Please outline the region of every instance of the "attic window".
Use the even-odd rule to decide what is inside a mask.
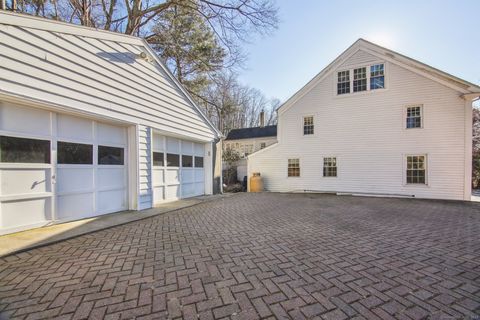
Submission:
[[[337,93],[337,95],[350,93],[350,74],[348,69],[347,71],[344,71],[338,72]]]
[[[366,67],[363,67],[361,68],[354,69],[353,92],[367,91],[367,82]]]
[[[370,90],[380,89],[385,87],[384,74],[384,64],[379,64],[375,65],[370,66]]]

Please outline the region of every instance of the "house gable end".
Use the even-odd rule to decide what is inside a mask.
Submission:
[[[346,69],[350,69],[356,66],[365,66],[376,63],[384,62],[393,63],[410,71],[442,84],[457,91],[460,96],[474,92],[480,92],[480,87],[476,85],[460,79],[410,58],[362,39],[359,39],[351,46],[341,54],[331,63],[325,68],[277,109],[279,115],[285,112],[289,109],[298,101],[322,82],[333,72],[337,72]]]

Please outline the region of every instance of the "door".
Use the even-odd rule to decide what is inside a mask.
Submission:
[[[205,145],[201,143],[164,136],[154,133],[152,145],[152,172],[154,203],[157,204],[164,202],[201,195],[205,194],[205,174],[203,160],[204,162]]]
[[[127,165],[125,156],[127,151],[126,127],[102,123],[88,119],[39,109],[10,104],[2,102],[0,109],[0,234],[13,232],[47,224],[53,221],[64,221],[78,219],[127,209]]]
[[[127,209],[127,167],[125,161],[126,157],[127,139],[126,128],[103,123],[68,115],[57,115],[56,152],[57,156],[56,179],[57,219],[63,221],[89,217],[123,210]]]

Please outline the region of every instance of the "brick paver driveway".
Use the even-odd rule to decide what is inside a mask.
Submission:
[[[176,318],[195,319],[244,318],[310,318],[343,319],[347,317],[417,319],[429,316],[436,319],[473,318],[480,313],[480,205],[471,203],[295,194],[242,194],[83,236],[0,260],[0,307],[5,317],[33,319],[59,317],[63,319]]]

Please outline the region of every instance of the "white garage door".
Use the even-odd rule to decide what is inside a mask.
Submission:
[[[205,194],[205,178],[204,161],[205,145],[191,141],[181,140],[176,138],[163,136],[155,133],[153,136],[152,154],[153,160],[153,178],[154,204],[201,195]]]
[[[126,128],[98,122],[73,116],[55,113],[43,110],[23,107],[3,103],[0,107],[0,175],[1,179],[0,192],[0,233],[5,233],[45,224],[51,220],[62,221],[78,219],[127,209],[127,166],[126,162],[127,146],[127,137]]]

